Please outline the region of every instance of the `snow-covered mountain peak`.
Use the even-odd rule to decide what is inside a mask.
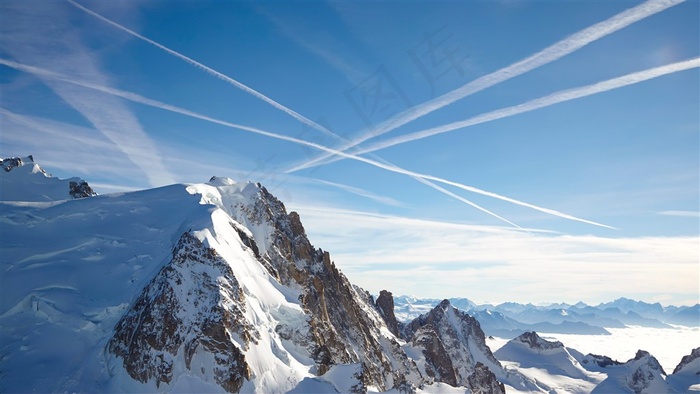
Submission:
[[[662,373],[660,374],[667,375],[660,364],[657,359],[648,352],[643,350],[638,350],[633,360],[627,361],[629,362],[636,361],[641,365],[645,365],[654,370],[658,370]]]
[[[33,156],[24,157],[0,158],[0,166],[4,169],[0,173],[0,201],[46,202],[90,197],[97,195],[86,181],[76,177],[67,179],[61,179],[53,177],[34,161]]]
[[[557,341],[549,341],[540,337],[536,332],[532,331],[530,332],[526,332],[522,334],[513,340],[522,343],[526,345],[531,349],[540,351],[543,350],[548,350],[558,348],[563,348],[564,346],[561,342]]]
[[[668,376],[667,381],[670,387],[676,392],[695,392],[700,391],[700,347],[691,350],[690,354],[684,356],[674,370],[672,374]]]
[[[16,157],[0,159],[0,166],[5,172],[9,172],[16,168],[23,167],[23,172],[27,173],[41,173],[45,175],[50,176],[36,163],[35,163],[32,155],[24,157]],[[16,171],[22,171],[21,169]]]
[[[691,353],[683,357],[679,363],[674,369],[673,374],[676,374],[686,370],[691,370],[692,368],[692,373],[696,375],[700,375],[700,347],[699,347],[692,350]]]
[[[506,376],[499,361],[495,357],[486,343],[484,334],[475,318],[462,311],[453,307],[449,300],[445,299],[436,306],[429,312],[420,316],[403,327],[402,334],[405,340],[410,341],[411,347],[423,355],[418,362],[427,375],[440,382],[444,382],[453,385],[466,386],[477,392],[479,386],[489,387],[492,393],[505,392],[504,385],[497,379]]]

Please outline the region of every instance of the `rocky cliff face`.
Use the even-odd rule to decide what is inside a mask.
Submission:
[[[692,350],[691,353],[683,357],[679,363],[674,369],[673,374],[676,374],[687,368],[692,363],[700,358],[700,347],[699,347]],[[698,371],[693,371],[696,375],[700,375],[700,369],[696,370]]]
[[[559,348],[563,348],[564,346],[561,342],[557,341],[549,341],[544,339],[539,336],[536,332],[532,331],[533,332],[526,332],[522,334],[513,340],[526,344],[530,349],[541,351],[542,350],[547,350]]]
[[[242,316],[245,310],[244,297],[239,284],[228,265],[214,249],[206,247],[190,233],[184,233],[172,252],[172,258],[147,286],[128,312],[121,318],[108,345],[108,351],[123,361],[123,366],[133,379],[144,383],[154,380],[157,388],[163,383],[171,383],[174,375],[185,373],[200,375],[204,380],[209,375],[228,392],[236,392],[241,388],[244,379],[250,379],[250,370],[242,351],[259,337],[256,329]],[[177,370],[183,364],[188,371]]]
[[[422,381],[415,363],[406,356],[395,339],[382,334],[381,330],[385,325],[382,318],[374,308],[369,294],[352,286],[331,260],[329,253],[313,247],[307,237],[299,216],[296,212],[287,213],[283,203],[270,194],[265,188],[258,185],[257,190],[248,204],[239,203],[232,213],[255,228],[268,227],[268,232],[252,231],[266,235],[255,241],[259,245],[265,245],[260,252],[260,260],[281,284],[300,290],[300,301],[308,315],[309,333],[289,333],[289,327],[279,326],[275,329],[285,333],[300,346],[307,348],[317,364],[317,373],[321,375],[337,364],[362,363],[361,379],[364,385],[377,387],[382,390],[419,385]]]
[[[666,374],[656,358],[647,352],[639,349],[634,358],[624,363],[609,365],[602,369],[609,376],[595,388],[592,393],[628,392],[632,392],[636,394],[660,394],[669,392],[669,387],[665,378]]]
[[[664,380],[658,375],[667,375],[657,360],[647,352],[640,349],[633,360],[627,362],[633,367],[633,371],[629,376],[627,380],[627,385],[637,394],[645,392],[652,392],[647,389],[651,389],[653,384]]]
[[[449,300],[444,300],[430,312],[415,319],[404,328],[402,335],[414,347],[421,350],[425,358],[425,371],[428,376],[438,381],[453,385],[466,386],[474,392],[480,392],[501,393],[505,392],[504,385],[498,381],[492,370],[503,371],[500,363],[493,355],[486,343],[484,334],[477,320],[465,313],[451,306]]]
[[[607,356],[589,353],[581,360],[581,364],[585,366],[592,365],[596,365],[599,367],[604,368],[610,366],[622,365],[623,364]]]
[[[380,293],[375,302],[376,307],[378,311],[383,318],[388,328],[395,336],[399,336],[399,328],[397,320],[395,316],[394,307],[394,302],[392,293],[386,290],[381,290]]]
[[[39,391],[174,391],[283,392],[325,388],[320,391],[363,392],[368,390],[410,392],[439,381],[478,393],[502,393],[504,385],[498,380],[507,374],[489,350],[478,322],[446,301],[408,325],[397,323],[392,294],[383,290],[375,301],[368,292],[350,283],[333,262],[329,253],[311,245],[299,215],[290,211],[261,185],[214,177],[206,184],[177,185],[145,191],[69,201],[64,200],[95,195],[87,183],[77,178],[61,180],[48,176],[30,157],[1,160],[2,199],[31,202],[56,201],[52,204],[8,204],[11,213],[2,234],[15,265],[2,266],[15,280],[9,313],[1,315],[3,335],[13,338],[9,353],[14,365],[7,373],[11,392],[24,387]],[[61,341],[46,370],[65,364],[67,368],[47,376],[39,383],[28,370],[47,356],[38,357],[45,331]],[[43,236],[61,231],[71,235],[48,242]],[[18,264],[33,271],[12,268]]]

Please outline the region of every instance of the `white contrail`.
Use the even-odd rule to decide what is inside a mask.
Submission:
[[[430,187],[456,199],[469,205],[509,224],[517,228],[517,229],[527,231],[521,227],[514,223],[502,217],[497,214],[486,209],[476,204],[471,201],[464,198],[439,186],[428,180],[419,176],[411,176],[416,180]]]
[[[127,33],[161,49],[170,54],[181,59],[190,64],[260,99],[291,116],[310,127],[329,135],[336,136],[331,131],[291,109],[281,104],[261,93],[234,79],[195,60],[148,38],[93,11],[81,5],[73,0],[67,0],[70,4],[83,11]]]
[[[500,109],[486,113],[464,120],[396,137],[353,152],[356,155],[364,154],[400,144],[471,126],[504,118],[531,111],[559,103],[584,97],[600,93],[638,83],[651,79],[678,72],[700,67],[700,57],[633,73],[594,84],[559,92],[514,106]]]
[[[377,137],[463,98],[554,61],[575,51],[593,42],[628,26],[636,22],[681,3],[686,0],[649,0],[637,6],[624,11],[604,21],[598,23],[580,31],[526,58],[466,84],[459,88],[414,107],[408,109],[387,120],[353,141],[338,148],[338,150],[345,151],[371,138]],[[316,158],[291,168],[286,172],[292,172],[311,167],[328,158],[332,154],[323,154]]]
[[[350,154],[312,142],[263,130],[253,127],[236,124],[224,121],[181,108],[143,97],[137,94],[108,87],[100,86],[87,82],[77,81],[47,70],[36,67],[20,64],[16,62],[0,58],[0,64],[20,70],[55,79],[114,95],[135,102],[173,112],[221,125],[310,147],[326,152],[365,163],[388,171],[426,180],[438,182],[460,188],[464,190],[498,199],[540,211],[555,216],[611,229],[614,227],[583,219],[554,210],[541,207],[480,189],[430,175],[418,173],[385,163]],[[514,224],[483,208],[478,207],[483,211],[509,223]],[[477,204],[467,203],[474,206]],[[445,190],[440,187],[440,191]]]

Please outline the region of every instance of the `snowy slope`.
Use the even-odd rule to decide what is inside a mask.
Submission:
[[[680,363],[677,365],[672,374],[667,377],[668,384],[672,392],[682,393],[683,392],[700,392],[700,347],[692,349],[691,353],[683,357]]]
[[[41,391],[61,391],[92,384],[108,379],[100,361],[100,353],[117,321],[167,259],[179,235],[188,230],[195,221],[209,211],[181,186],[171,186],[147,191],[50,202],[0,202],[2,214],[0,232],[2,240],[2,298],[0,302],[0,324],[5,357],[2,364],[4,388],[11,392],[35,388]]]
[[[663,369],[655,358],[647,352],[639,350],[633,359],[619,365],[612,365],[605,367],[605,371],[609,376],[593,390],[592,393],[603,393],[632,392],[636,394],[661,394],[671,392],[665,378],[666,374]]]
[[[285,392],[302,383],[362,391],[371,388],[382,391],[397,387],[416,387],[424,382],[414,362],[405,355],[396,337],[386,328],[368,293],[352,286],[335,267],[327,253],[311,247],[296,213],[287,214],[283,205],[258,184],[238,183],[226,178],[214,178],[207,184],[177,185],[137,192],[105,195],[76,200],[56,192],[61,181],[36,171],[15,172],[29,166],[13,167],[16,182],[3,183],[4,197],[32,199],[47,195],[55,201],[2,201],[2,299],[0,303],[0,333],[2,341],[2,391],[143,391],[210,392],[214,391]],[[35,183],[35,175],[47,179]]]
[[[80,178],[59,179],[51,176],[35,162],[31,155],[27,157],[0,158],[0,201],[30,201],[34,202],[45,201],[53,201],[93,196],[97,194]]]
[[[446,300],[431,308],[417,299],[396,299],[386,290],[375,300],[369,293],[351,284],[334,265],[329,253],[311,246],[300,219],[260,185],[215,177],[206,183],[168,186],[150,190],[97,196],[83,188],[73,196],[70,181],[82,186],[81,179],[61,180],[52,178],[29,158],[2,160],[2,199],[0,203],[0,290],[0,392],[227,392],[463,392],[488,393],[506,391],[511,392],[617,392],[692,389],[697,370],[697,348],[668,380],[651,355],[643,354],[625,364],[609,364],[537,338],[507,345],[493,356],[478,321]],[[410,324],[397,324],[392,304],[425,313]],[[465,299],[457,301],[463,307],[475,306]]]
[[[572,353],[579,355],[576,351],[567,348],[560,342],[551,342],[540,337],[534,332],[526,332],[509,342],[493,354],[507,365],[515,368],[545,391],[552,393],[588,393],[606,377],[602,374],[588,371],[582,367]]]

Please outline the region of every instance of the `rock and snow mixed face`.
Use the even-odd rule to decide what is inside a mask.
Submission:
[[[95,196],[96,194],[85,181],[77,177],[63,180],[53,177],[37,164],[31,155],[26,157],[0,158],[0,167],[4,171],[0,171],[0,201],[54,201]]]
[[[398,323],[391,292],[382,292],[376,301],[365,291],[351,284],[333,263],[328,252],[312,247],[299,217],[260,185],[215,177],[207,183],[169,186],[143,191],[96,196],[82,179],[53,179],[29,157],[2,160],[1,274],[0,335],[2,341],[0,389],[8,391],[85,391],[276,392],[451,391],[451,384],[476,393],[527,392],[588,392],[607,376],[599,389],[644,392],[667,389],[689,391],[697,381],[700,350],[695,349],[664,382],[665,373],[650,355],[641,353],[623,365],[601,357],[583,356],[559,343],[546,341],[533,333],[523,334],[492,355],[477,319],[443,301],[409,324]]]
[[[358,391],[416,387],[424,382],[415,364],[401,348],[399,340],[386,327],[369,294],[351,285],[333,264],[328,253],[311,247],[297,213],[287,214],[284,205],[258,184],[234,182],[226,178],[213,178],[208,184],[176,185],[151,190],[70,200],[70,195],[54,193],[61,182],[19,162],[7,163],[13,178],[3,177],[3,198],[24,201],[2,201],[2,299],[0,303],[0,331],[3,340],[2,387],[9,391],[210,391],[285,392],[302,384],[312,384],[321,374],[332,387],[350,387]],[[354,365],[351,386],[337,380],[337,375],[350,370],[339,365]],[[31,202],[41,196],[52,197],[52,202]],[[20,177],[44,177],[40,183]],[[21,193],[10,189],[22,184]]]
[[[672,374],[667,377],[668,386],[675,392],[689,392],[691,391],[700,392],[700,347],[692,349],[691,353],[683,357],[680,362],[675,368]]]
[[[656,359],[646,351],[639,350],[633,359],[618,365],[613,365],[605,367],[605,371],[608,375],[606,379],[595,388],[591,393],[631,392],[638,394],[659,394],[668,393],[670,390],[665,378],[666,373]]]
[[[444,300],[430,312],[415,319],[404,327],[402,334],[405,339],[410,342],[409,352],[415,355],[426,375],[438,382],[443,382],[455,386],[466,386],[476,393],[483,389],[492,393],[505,392],[503,384],[498,381],[494,372],[502,375],[502,367],[486,344],[484,334],[476,320],[467,314],[453,307],[448,300]]]

